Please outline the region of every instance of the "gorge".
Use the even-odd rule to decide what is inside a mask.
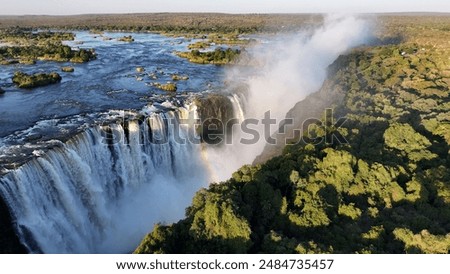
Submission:
[[[41,140],[22,139],[23,147],[13,142],[7,143],[12,132],[33,133],[33,125],[28,129],[13,129],[5,131],[3,151],[10,149],[19,156],[28,153],[27,160],[18,166],[4,165],[0,179],[0,193],[11,217],[11,224],[26,252],[37,253],[128,253],[134,251],[144,236],[157,223],[170,224],[182,218],[195,193],[211,183],[226,180],[241,166],[252,163],[265,149],[267,136],[275,134],[277,127],[267,131],[259,124],[253,129],[261,137],[251,145],[241,143],[245,133],[239,130],[233,132],[231,145],[216,145],[199,142],[180,142],[180,139],[199,140],[204,132],[199,132],[192,121],[197,119],[204,122],[209,119],[237,119],[241,125],[247,119],[262,120],[268,110],[276,121],[281,121],[292,107],[310,94],[319,90],[327,76],[327,68],[342,54],[357,46],[370,42],[372,29],[365,20],[352,17],[333,17],[325,20],[324,24],[316,29],[279,37],[256,48],[252,56],[261,64],[256,69],[234,66],[209,76],[208,68],[197,69],[197,65],[177,60],[191,80],[184,88],[201,90],[210,77],[223,77],[229,86],[219,86],[200,95],[188,93],[183,99],[158,97],[151,98],[154,102],[138,106],[133,98],[124,96],[136,110],[123,110],[128,104],[118,99],[125,94],[123,89],[130,77],[125,75],[141,56],[148,55],[145,60],[158,71],[159,64],[176,67],[171,61],[175,59],[168,50],[152,47],[148,52],[145,43],[138,44],[128,57],[130,64],[122,68],[121,78],[106,77],[116,86],[108,88],[108,93],[99,95],[94,92],[102,85],[89,85],[91,99],[73,99],[64,103],[91,113],[115,109],[124,115],[99,121],[95,117],[86,122],[78,112],[71,115],[78,124],[75,131],[67,130],[72,136],[65,136],[63,141],[48,140],[51,144],[40,150]],[[207,98],[217,93],[229,103],[215,105],[206,99],[202,106],[196,106],[193,97]],[[104,62],[104,58],[115,60],[100,48],[97,52],[99,60],[83,66],[98,66],[95,62]],[[330,99],[309,114],[314,117],[335,102]],[[95,104],[108,96],[107,102],[99,110]],[[142,93],[142,87],[133,82],[136,94]],[[107,45],[116,57],[121,54],[113,50],[119,46]],[[319,95],[325,97],[333,95],[333,90]],[[86,67],[74,71],[89,74]],[[62,82],[67,87],[74,82]],[[28,146],[27,152],[20,152]],[[122,49],[130,45],[121,45]]]

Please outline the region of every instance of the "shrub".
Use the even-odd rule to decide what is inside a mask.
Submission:
[[[62,79],[60,75],[58,73],[54,72],[48,74],[42,73],[34,74],[30,75],[22,72],[16,72],[13,77],[12,80],[19,88],[32,88],[44,86],[57,83],[61,81]]]

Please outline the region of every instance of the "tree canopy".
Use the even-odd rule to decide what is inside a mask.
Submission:
[[[137,249],[136,253],[375,253],[447,253],[450,249],[450,187],[449,126],[450,116],[449,79],[444,76],[431,48],[423,49],[415,43],[360,49],[339,58],[330,68],[329,86],[345,91],[344,100],[335,106],[335,114],[347,117],[347,121],[341,128],[325,129],[319,124],[308,133],[318,136],[339,132],[348,142],[323,142],[315,145],[299,142],[286,146],[282,155],[259,165],[242,167],[227,181],[199,191],[186,212],[186,218],[172,225],[157,225]]]

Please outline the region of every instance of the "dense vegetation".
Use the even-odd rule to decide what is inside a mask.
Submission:
[[[243,39],[237,34],[240,34],[236,31],[235,33],[227,34],[222,34],[216,33],[210,34],[207,36],[208,40],[207,40],[209,44],[228,45],[247,45],[253,42],[257,41],[253,39]]]
[[[62,41],[69,41],[74,40],[74,35],[69,32],[53,32],[47,31],[37,32],[27,31],[19,29],[7,29],[0,32],[0,39],[4,42],[21,43],[19,44],[40,43],[44,44],[49,43],[58,43]]]
[[[245,46],[253,42],[257,41],[253,39],[245,39],[241,38],[238,34],[234,33],[230,34],[222,34],[214,33],[212,34],[204,35],[200,35],[193,38],[202,39],[189,45],[188,44],[188,49],[193,50],[195,49],[202,50],[208,49],[210,46],[215,45]]]
[[[102,31],[108,30],[113,31],[154,32],[169,33],[212,33],[216,32],[223,33],[252,33],[260,31],[293,30],[306,25],[319,24],[322,19],[322,15],[292,14],[245,14],[240,15],[234,14],[190,13],[156,13],[154,14],[117,14],[61,16],[0,16],[0,28],[22,27],[35,28],[46,28],[95,30]]]
[[[345,137],[348,143],[322,142],[316,145],[298,143],[287,146],[281,155],[261,164],[243,167],[228,181],[198,192],[186,213],[186,218],[173,225],[157,225],[137,249],[136,253],[200,253],[250,252],[285,253],[331,252],[392,253],[448,253],[450,244],[450,181],[449,168],[450,117],[449,86],[450,70],[448,45],[450,25],[448,16],[395,16],[379,16],[380,43],[408,41],[407,44],[361,49],[349,55],[340,57],[330,69],[330,78],[324,85],[323,90],[334,90],[342,95],[342,100],[335,108],[335,117],[347,116],[348,120],[341,128],[314,126],[307,136],[310,141],[337,136]],[[41,59],[68,61],[80,54],[61,45],[59,41],[73,39],[70,34],[34,33],[32,29],[77,29],[125,31],[153,31],[179,34],[194,33],[195,38],[204,37],[204,33],[225,33],[234,34],[296,29],[320,23],[322,16],[299,15],[151,14],[127,15],[91,15],[60,17],[45,16],[19,17],[0,16],[0,28],[27,27],[30,31],[17,35],[12,32],[0,32],[0,40],[10,45],[0,49],[0,63],[29,62]],[[8,210],[0,200],[0,252],[24,252],[12,228]],[[213,43],[222,44],[219,38],[196,45],[201,50]]]
[[[192,50],[189,52],[176,52],[177,55],[183,58],[187,59],[191,62],[199,64],[214,64],[221,65],[235,63],[237,60],[242,50],[229,48],[224,49],[219,47],[212,51],[207,51],[203,52],[198,50]]]
[[[0,31],[0,42],[5,44],[4,46],[0,46],[0,64],[6,65],[20,62],[21,63],[33,63],[38,60],[65,62],[84,63],[96,58],[94,50],[81,49],[75,50],[68,46],[62,44],[62,41],[75,39],[72,33],[54,32],[35,32],[20,30],[7,30],[5,31]]]
[[[58,73],[54,72],[48,74],[42,73],[32,74],[32,75],[21,72],[16,72],[12,78],[12,82],[15,84],[20,88],[32,88],[44,86],[54,84],[60,82],[62,79],[60,75]]]
[[[241,53],[243,47],[255,41],[254,39],[245,39],[239,36],[237,32],[233,33],[224,33],[226,34],[212,33],[203,35],[199,35],[193,38],[201,39],[188,45],[189,52],[176,52],[177,55],[187,59],[191,62],[201,64],[216,64],[220,65],[236,63]],[[218,45],[223,45],[234,46],[234,49],[229,47],[227,48],[218,47],[213,50],[208,50],[211,46],[215,46]]]
[[[448,253],[450,249],[450,127],[450,101],[448,65],[437,48],[408,43],[399,45],[360,49],[338,59],[330,68],[330,77],[323,87],[343,93],[342,101],[334,107],[335,118],[345,116],[349,119],[340,127],[334,127],[332,122],[313,125],[303,139],[285,147],[283,154],[259,165],[241,167],[228,181],[199,191],[186,211],[186,218],[172,225],[157,225],[137,249],[136,253],[373,253]]]

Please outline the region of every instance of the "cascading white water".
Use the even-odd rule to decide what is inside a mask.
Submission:
[[[114,138],[107,144],[103,127],[94,127],[75,137],[70,141],[50,151],[44,156],[36,159],[0,179],[0,191],[10,208],[21,240],[31,252],[58,253],[120,253],[132,251],[156,222],[173,222],[183,217],[185,207],[189,204],[194,193],[207,182],[199,151],[200,147],[188,142],[182,144],[177,140],[189,137],[187,125],[178,127],[179,116],[186,115],[181,111],[170,111],[166,113],[153,113],[142,122],[128,121],[126,130],[121,124],[114,124],[109,127]]]
[[[241,124],[245,119],[245,113],[244,109],[245,101],[245,97],[241,94],[233,93],[229,98],[232,103],[233,107],[234,117],[236,117],[239,121]]]
[[[244,164],[250,164],[265,146],[264,131],[260,124],[254,130],[261,136],[252,146],[239,141],[247,137],[246,133],[238,130],[233,136],[233,144],[229,145],[204,147],[188,141],[182,144],[180,138],[186,140],[195,129],[186,109],[180,108],[176,111],[147,113],[144,121],[130,121],[123,126],[119,124],[109,125],[108,130],[115,138],[107,144],[102,127],[94,127],[77,136],[67,143],[61,145],[0,179],[0,192],[10,208],[19,237],[31,252],[58,253],[120,253],[132,251],[156,222],[172,222],[184,217],[184,210],[197,190],[212,181],[228,180],[232,172]],[[257,76],[247,79],[248,90],[246,94],[233,94],[228,97],[233,104],[234,116],[241,122],[246,118],[261,119],[268,109],[279,122],[294,104],[319,88],[326,76],[326,67],[340,54],[352,47],[364,43],[367,35],[365,24],[351,18],[333,20],[309,36],[292,37],[262,52],[273,52],[273,56],[266,56],[265,65]],[[189,122],[179,126],[169,125],[169,120],[176,124],[180,118]]]

